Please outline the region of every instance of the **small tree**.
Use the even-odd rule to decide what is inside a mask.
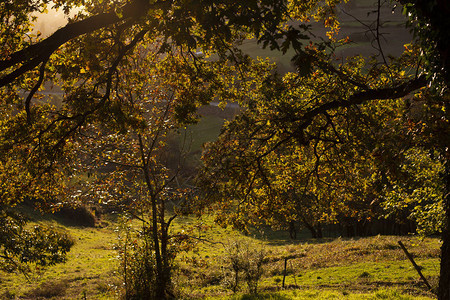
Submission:
[[[139,220],[141,225],[137,231],[125,226],[119,246],[126,298],[163,299],[173,297],[172,282],[172,273],[173,261],[180,245],[185,240],[182,236],[171,234],[170,225],[177,216],[177,206],[184,204],[191,194],[190,189],[178,184],[184,175],[181,165],[183,153],[174,154],[168,146],[167,139],[181,127],[196,121],[196,106],[190,106],[189,97],[207,98],[220,95],[225,91],[231,98],[232,80],[225,79],[235,77],[235,68],[224,61],[218,61],[207,63],[199,58],[192,61],[191,52],[185,53],[174,47],[169,55],[160,52],[161,48],[168,46],[156,38],[149,36],[147,45],[141,45],[134,55],[129,55],[117,67],[118,71],[110,83],[115,88],[105,101],[109,102],[107,106],[97,111],[95,116],[88,125],[82,127],[76,140],[76,156],[79,171],[83,174],[89,174],[89,181],[82,177],[71,187],[74,200],[83,202],[95,200],[108,207],[113,207],[132,219]],[[96,86],[86,82],[77,93],[82,94],[96,90]],[[214,84],[206,83],[202,76],[216,76]],[[212,72],[217,68],[221,69],[219,73]],[[79,105],[72,102],[68,99],[69,105]],[[191,81],[188,86],[185,81]]]
[[[167,135],[176,128],[175,109],[177,105],[174,96],[176,87],[164,83],[167,76],[175,76],[166,69],[157,67],[152,55],[156,55],[154,45],[149,44],[136,55],[129,58],[120,68],[121,72],[115,83],[115,93],[110,99],[112,103],[108,111],[103,111],[101,116],[102,122],[93,122],[84,128],[81,137],[78,141],[79,164],[83,171],[91,174],[91,180],[80,182],[80,201],[88,201],[94,199],[105,205],[114,207],[132,219],[139,220],[141,224],[137,232],[130,227],[124,226],[118,250],[121,258],[121,272],[124,278],[126,299],[163,299],[171,296],[171,270],[175,252],[170,243],[169,226],[177,215],[167,216],[167,204],[177,202],[186,190],[180,191],[172,185],[180,170],[167,169],[168,160],[177,159],[167,154],[166,141]],[[175,55],[167,59],[167,68],[179,58]]]

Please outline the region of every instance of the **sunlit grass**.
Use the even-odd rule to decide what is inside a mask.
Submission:
[[[287,290],[268,293],[263,293],[256,295],[239,295],[222,297],[206,298],[207,299],[219,299],[242,300],[293,300],[316,299],[320,300],[324,299],[343,300],[355,300],[359,299],[368,300],[382,299],[397,300],[427,300],[432,298],[425,296],[414,296],[403,293],[395,289],[382,289],[367,293],[360,293],[348,292],[344,290],[338,291],[325,289],[319,290]]]
[[[410,237],[379,236],[355,239],[331,239],[292,241],[284,238],[276,239],[277,235],[284,237],[284,233],[265,231],[267,237],[248,235],[230,228],[222,228],[214,225],[212,217],[178,217],[174,223],[173,232],[184,230],[194,237],[193,241],[197,243],[193,250],[179,253],[176,261],[177,267],[174,272],[174,284],[180,298],[187,299],[263,299],[433,299],[396,242],[401,239],[410,251],[414,255],[424,274],[435,286],[439,268],[439,240],[434,238],[421,239]],[[113,248],[117,240],[116,225],[112,222],[105,228],[64,227],[76,241],[66,263],[53,266],[38,274],[33,275],[32,282],[28,283],[22,275],[0,273],[0,298],[17,297],[34,300],[38,296],[53,295],[55,299],[106,299],[117,299],[116,288],[120,281],[117,272],[118,266],[117,253]],[[242,282],[238,293],[234,295],[224,284],[224,274],[228,267],[225,260],[226,246],[237,241],[249,245],[251,249],[264,247],[267,253],[264,274],[258,289],[260,293],[257,297],[246,295],[246,284]],[[286,257],[290,258],[287,265],[287,275],[285,279],[286,290],[281,289],[284,271],[284,261]],[[63,226],[53,221],[49,221],[55,226]]]
[[[90,228],[64,227],[76,242],[68,255],[66,263],[52,266],[38,273],[31,275],[29,283],[22,274],[10,274],[0,273],[0,298],[5,297],[7,294],[28,299],[35,299],[40,296],[43,297],[53,295],[59,299],[79,299],[85,296],[90,298],[101,299],[111,299],[114,295],[114,290],[113,286],[116,282],[116,276],[115,272],[117,268],[116,251],[112,249],[115,241],[114,225],[106,228]]]

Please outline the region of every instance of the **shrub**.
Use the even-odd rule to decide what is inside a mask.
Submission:
[[[154,242],[151,236],[151,228],[145,225],[137,230],[132,228],[132,226],[124,223],[119,231],[119,243],[116,248],[119,252],[120,266],[119,272],[123,278],[122,293],[123,299],[138,299],[142,300],[149,299],[158,299],[157,295],[159,282],[157,267]],[[174,247],[168,247],[166,255],[162,258],[164,262],[162,273],[167,279],[167,286],[165,291],[169,297],[172,297],[173,286],[171,280],[171,273],[173,269],[173,264],[176,253]]]
[[[156,274],[156,264],[152,240],[144,233],[138,237],[132,236],[131,231],[126,231],[118,248],[120,261],[120,270],[123,280],[123,299],[155,299]]]
[[[239,285],[241,276],[247,284],[248,292],[252,294],[257,294],[258,283],[264,272],[263,266],[266,253],[265,249],[256,247],[245,242],[237,241],[230,244],[226,249],[226,257],[225,259],[228,265],[228,268],[231,272],[231,279],[228,275],[226,282],[235,293]]]
[[[7,290],[2,294],[0,295],[0,299],[16,299],[16,297],[15,293],[12,292],[8,290]]]
[[[96,218],[94,214],[85,206],[73,207],[68,206],[64,206],[58,210],[55,214],[60,217],[67,221],[68,224],[76,226],[91,227],[95,227],[96,223]]]

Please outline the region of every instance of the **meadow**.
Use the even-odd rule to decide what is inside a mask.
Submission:
[[[188,231],[194,237],[192,249],[178,253],[174,275],[174,284],[179,299],[435,299],[433,293],[428,290],[398,244],[399,239],[404,243],[434,288],[437,283],[440,240],[432,237],[422,238],[415,236],[378,236],[348,239],[344,238],[334,238],[290,240],[286,232],[267,230],[250,235],[230,228],[222,228],[215,225],[211,217],[205,216],[201,218],[188,216],[177,218],[173,228],[173,232]],[[118,274],[119,263],[116,249],[118,224],[115,217],[106,218],[96,227],[72,226],[62,219],[51,216],[41,217],[34,213],[31,224],[44,223],[68,231],[76,243],[69,254],[67,262],[34,272],[27,278],[20,273],[12,274],[0,273],[0,299],[119,299],[121,287],[121,279]],[[234,293],[230,287],[230,250],[236,244],[251,252],[264,251],[263,275],[258,283],[257,295],[250,295],[243,279]],[[139,226],[138,222],[133,221],[133,226]]]

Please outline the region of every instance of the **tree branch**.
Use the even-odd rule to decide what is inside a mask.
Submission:
[[[315,108],[298,117],[296,121],[303,121],[299,128],[301,130],[306,129],[317,115],[323,114],[331,110],[339,108],[348,107],[355,105],[363,104],[365,102],[375,100],[394,99],[406,96],[412,92],[421,88],[425,87],[427,82],[425,76],[419,76],[419,77],[402,84],[396,87],[388,88],[384,88],[368,90],[356,93],[350,96],[345,100],[337,100],[326,103]]]
[[[149,9],[153,7],[159,7],[169,1],[159,1],[151,5],[146,1],[135,0],[122,7],[122,18],[114,11],[100,14],[87,18],[83,20],[68,24],[47,38],[37,43],[15,52],[10,55],[5,59],[0,61],[0,72],[22,64],[21,66],[9,72],[0,79],[0,88],[13,82],[18,77],[31,70],[43,62],[61,46],[71,40],[84,34],[89,33],[116,23],[129,19],[133,19],[137,20],[146,14]]]
[[[37,82],[30,92],[25,101],[25,108],[27,116],[27,122],[30,124],[32,120],[31,119],[30,103],[34,95],[38,90],[40,86],[41,86],[44,79],[45,71],[45,67],[49,57],[48,57],[41,63],[39,78]]]

